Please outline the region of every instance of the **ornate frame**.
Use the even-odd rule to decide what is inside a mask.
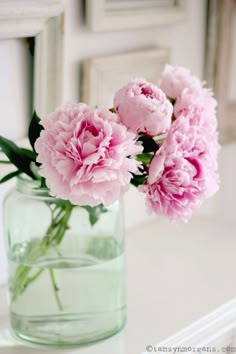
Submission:
[[[28,37],[35,37],[34,79],[33,94],[33,107],[41,117],[51,111],[62,101],[63,87],[63,17],[63,8],[60,0],[43,0],[19,1],[15,0],[11,1],[7,0],[0,1],[0,39],[4,39]],[[9,165],[0,165],[0,176],[9,172]],[[24,139],[19,143],[23,146],[28,144]],[[0,151],[0,159],[6,159]]]
[[[35,52],[34,75],[34,82],[33,103],[34,107],[41,116],[53,109],[61,101],[62,95],[63,61],[63,8],[60,0],[50,0],[12,1],[4,0],[0,2],[0,39],[28,37],[35,37]]]
[[[165,64],[169,61],[170,53],[169,49],[163,48],[151,48],[149,49],[139,50],[102,57],[93,58],[85,60],[83,64],[82,97],[82,101],[94,106],[106,106],[110,104],[112,106],[113,102],[110,99],[118,88],[125,84],[130,80],[136,77],[143,77],[152,82],[157,84]]]

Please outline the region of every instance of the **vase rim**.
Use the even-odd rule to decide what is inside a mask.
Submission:
[[[39,197],[48,199],[53,200],[62,201],[65,203],[69,203],[71,204],[69,200],[65,200],[57,197],[50,194],[50,190],[46,186],[42,187],[41,184],[41,180],[37,179],[37,180],[32,179],[25,174],[19,174],[16,178],[16,190],[21,193],[30,196],[35,197]],[[113,208],[119,204],[124,204],[121,202],[123,202],[122,198],[119,198],[119,199],[109,206],[105,206],[105,208],[109,210]]]

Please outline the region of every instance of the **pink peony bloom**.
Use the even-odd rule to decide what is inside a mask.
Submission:
[[[127,189],[133,173],[138,173],[138,163],[136,160],[128,157],[142,152],[142,147],[135,142],[135,135],[131,132],[127,131],[126,127],[119,123],[117,115],[108,111],[93,109],[84,104],[68,104],[62,106],[42,120],[43,130],[35,145],[38,156],[37,161],[42,164],[40,170],[40,174],[46,178],[47,185],[52,195],[63,199],[70,200],[73,204],[94,206],[100,204],[109,205],[115,202]]]
[[[175,99],[180,96],[184,89],[188,88],[190,93],[196,93],[203,88],[203,83],[196,77],[192,75],[188,69],[181,67],[174,67],[170,65],[166,65],[162,74],[160,82],[160,87],[165,93],[169,98]]]
[[[213,96],[211,91],[205,88],[203,88],[197,95],[193,94],[186,88],[178,98],[174,106],[174,113],[177,120],[179,116],[183,116],[189,120],[190,124],[198,127],[198,128],[208,141],[209,145],[212,149],[212,153],[214,151],[215,157],[217,154],[219,149],[218,140],[217,125],[216,110],[217,103]]]
[[[187,221],[195,209],[199,207],[204,199],[213,195],[218,189],[218,181],[216,157],[212,153],[208,140],[199,127],[191,124],[190,120],[184,116],[180,116],[173,124],[166,139],[161,147],[156,153],[150,164],[148,179],[146,183],[138,188],[146,193],[147,199],[146,200],[149,211],[153,211],[159,215],[165,215],[172,221],[179,219]]]
[[[166,133],[170,128],[173,109],[172,105],[166,97],[162,90],[153,84],[148,82],[143,79],[135,79],[115,93],[114,106],[120,117],[121,122],[129,129],[137,133],[144,133],[150,136],[155,136]]]

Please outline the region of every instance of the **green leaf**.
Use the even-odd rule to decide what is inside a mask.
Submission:
[[[26,156],[33,161],[36,161],[37,155],[34,151],[27,149],[23,148],[19,148],[22,153]]]
[[[95,225],[95,224],[98,220],[101,214],[107,212],[107,209],[103,206],[105,205],[101,204],[100,205],[92,207],[90,206],[83,206],[84,210],[85,208],[89,214],[89,219],[91,226]]]
[[[142,154],[136,155],[136,157],[138,160],[139,161],[145,164],[145,165],[149,164],[151,159],[152,159],[153,155],[154,154],[148,153],[144,153]]]
[[[47,188],[46,181],[47,180],[43,177],[41,177],[40,181],[41,179],[41,183],[40,187],[43,188]]]
[[[20,174],[21,173],[18,169],[17,171],[12,172],[6,175],[2,178],[0,180],[0,184],[1,184]]]
[[[35,160],[34,156],[29,153],[29,150],[20,148],[13,142],[5,138],[0,136],[0,147],[5,154],[8,158],[20,171],[21,172],[23,172],[29,176],[34,179],[36,179],[35,175],[33,173],[30,168],[30,163],[35,161]]]
[[[40,135],[41,131],[44,129],[40,123],[40,119],[34,110],[32,117],[29,127],[28,134],[29,140],[32,147],[35,152],[35,148],[34,146],[36,141]]]
[[[145,181],[147,177],[146,173],[145,175],[133,175],[133,178],[132,178],[130,183],[136,187],[138,187],[140,185],[144,184]]]

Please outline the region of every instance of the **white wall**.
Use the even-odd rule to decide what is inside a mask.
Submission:
[[[66,12],[65,23],[65,64],[64,87],[64,96],[65,100],[73,101],[78,101],[80,96],[80,64],[85,59],[97,56],[104,56],[123,52],[142,48],[159,47],[166,47],[171,49],[171,63],[175,65],[180,65],[188,67],[197,75],[201,77],[203,72],[205,35],[205,22],[206,0],[186,0],[187,9],[186,20],[181,23],[153,28],[128,30],[123,31],[94,33],[89,31],[86,27],[84,19],[82,0],[63,0]],[[126,223],[127,227],[133,227],[140,223],[141,224],[150,220],[150,216],[147,216],[143,196],[132,187],[125,197],[126,217]]]

